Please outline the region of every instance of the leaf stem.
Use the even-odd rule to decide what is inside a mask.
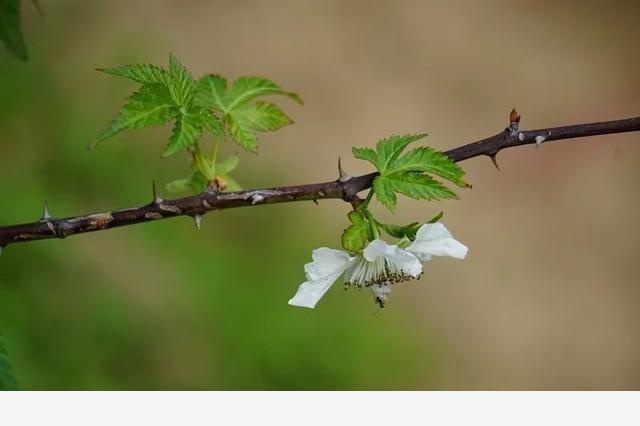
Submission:
[[[372,232],[375,240],[380,237],[380,232],[378,226],[378,222],[374,218],[370,211],[369,212],[368,206],[372,198],[374,193],[373,189],[370,189],[364,201],[359,207],[366,217],[369,223]]]

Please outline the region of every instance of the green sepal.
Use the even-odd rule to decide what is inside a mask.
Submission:
[[[355,210],[348,213],[348,218],[352,225],[346,228],[343,232],[341,240],[342,241],[342,245],[347,251],[354,252],[359,252],[364,249],[368,241],[370,241],[374,239],[371,227],[372,226],[367,220],[363,214],[356,210]]]
[[[379,224],[382,229],[389,235],[393,237],[398,239],[407,238],[413,241],[420,226],[420,222],[414,222],[405,226],[386,224]]]
[[[443,216],[443,212],[441,211],[440,213],[435,216],[426,223],[431,224],[438,222]]]
[[[208,184],[208,180],[200,171],[194,170],[191,175],[186,178],[180,179],[175,180],[165,185],[166,190],[175,193],[179,193],[183,192],[192,191],[195,193],[200,193],[205,190]]]
[[[231,172],[236,169],[239,163],[239,155],[233,155],[218,163],[216,163],[215,168],[216,173],[219,174],[219,173],[226,174]]]

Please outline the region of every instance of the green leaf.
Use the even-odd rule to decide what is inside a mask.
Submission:
[[[0,337],[0,391],[11,391],[18,390],[17,383],[15,379],[12,374],[5,342],[1,334]]]
[[[420,226],[419,222],[415,222],[403,226],[387,224],[380,224],[380,225],[386,233],[393,237],[401,239],[406,237],[410,240],[414,240],[417,232]]]
[[[203,105],[208,106],[223,111],[227,111],[227,82],[225,78],[219,75],[210,74],[202,77],[197,84],[197,100]]]
[[[229,89],[226,79],[218,75],[212,74],[203,77],[197,82],[196,97],[197,103],[221,111],[224,115],[222,121],[228,126],[229,132],[236,143],[245,149],[253,153],[257,153],[257,137],[255,133],[261,131],[273,131],[293,122],[281,109],[272,103],[256,100],[261,96],[275,94],[287,96],[301,103],[301,99],[297,94],[290,92],[285,92],[274,83],[267,79],[256,77],[239,77]]]
[[[3,43],[8,51],[18,58],[27,61],[28,57],[28,53],[26,44],[24,40],[21,24],[21,5],[20,0],[0,0],[0,39]]]
[[[197,194],[202,192],[206,188],[208,184],[207,178],[203,174],[196,170],[194,170],[189,177],[182,179],[178,179],[167,184],[166,183],[165,189],[173,193],[178,193],[183,192],[192,191]]]
[[[378,170],[381,172],[386,172],[396,160],[405,148],[411,143],[427,136],[426,134],[420,134],[416,135],[405,135],[401,136],[397,135],[393,135],[376,143],[376,149],[378,156]]]
[[[230,102],[227,108],[227,112],[252,100],[260,96],[275,94],[283,95],[288,97],[301,104],[303,100],[296,93],[290,92],[286,92],[281,89],[274,83],[267,79],[259,77],[240,77],[234,81],[233,85],[229,91],[229,96]]]
[[[407,153],[392,163],[388,169],[388,173],[393,173],[414,171],[427,172],[441,177],[452,182],[461,187],[469,186],[463,180],[464,171],[448,157],[442,153],[434,150],[429,147],[419,147]]]
[[[227,120],[231,137],[235,142],[246,150],[253,153],[257,153],[257,138],[249,122],[245,120],[242,115],[236,115],[232,113],[227,116]]]
[[[222,123],[212,112],[205,108],[197,106],[190,108],[189,112],[192,116],[194,120],[196,120],[200,123],[201,127],[205,128],[212,132],[215,136],[222,137],[224,134],[224,128]]]
[[[373,149],[367,148],[361,148],[353,147],[352,152],[355,158],[360,159],[371,162],[373,164],[378,168],[378,154]]]
[[[167,72],[162,68],[154,65],[146,64],[137,64],[135,65],[128,65],[111,68],[96,68],[97,71],[133,80],[134,81],[145,84],[166,84]]]
[[[163,159],[164,158],[168,157],[190,146],[195,144],[202,135],[203,130],[201,118],[199,115],[186,114],[179,114],[178,116],[168,145],[162,154]]]
[[[166,87],[159,84],[152,84],[148,85],[143,85],[141,89],[136,92],[128,98],[128,103],[123,107],[118,116],[100,136],[98,141],[90,146],[90,149],[109,138],[127,129],[159,126],[168,122],[176,115],[177,110]]]
[[[388,208],[394,212],[397,199],[395,193],[400,193],[415,199],[437,200],[453,198],[457,198],[455,194],[441,183],[429,176],[416,172],[410,172],[406,173],[399,173],[378,176],[374,179],[373,186],[374,191],[378,199]]]
[[[380,175],[374,179],[373,189],[378,199],[387,207],[393,211],[397,202],[397,192],[417,199],[436,200],[455,197],[454,193],[428,174],[432,174],[448,180],[463,188],[469,186],[462,178],[464,174],[461,168],[445,155],[428,147],[421,147],[414,149],[403,155],[403,152],[409,144],[425,137],[425,133],[416,135],[393,135],[378,142],[375,151],[368,148],[353,148],[353,153],[356,158],[368,161],[375,165]]]
[[[269,102],[257,101],[256,103],[247,105],[233,112],[234,116],[241,112],[244,120],[246,120],[254,130],[261,131],[274,131],[293,122],[279,107]]]
[[[189,107],[196,89],[194,80],[190,73],[182,63],[172,54],[170,54],[167,86],[175,103],[182,107]]]
[[[358,252],[362,250],[369,240],[373,240],[373,238],[370,224],[365,218],[363,214],[358,211],[354,210],[347,215],[352,225],[345,229],[342,235],[342,246],[347,250],[353,252]]]

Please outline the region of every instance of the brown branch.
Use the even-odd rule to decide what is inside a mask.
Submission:
[[[197,195],[171,200],[163,200],[156,195],[154,186],[153,202],[139,207],[58,219],[51,217],[45,204],[43,216],[38,222],[0,227],[0,252],[7,244],[53,238],[63,238],[76,234],[103,230],[145,222],[186,215],[191,216],[199,227],[204,214],[210,211],[237,207],[298,201],[314,201],[328,199],[341,199],[348,202],[354,202],[358,193],[371,187],[377,173],[372,173],[355,177],[347,176],[339,166],[340,177],[334,181],[313,184],[231,192],[223,192],[208,190]],[[640,117],[619,120],[524,131],[519,130],[520,117],[513,110],[510,117],[511,124],[505,130],[493,136],[443,152],[456,162],[483,155],[490,157],[497,168],[496,156],[499,151],[508,148],[531,144],[539,145],[550,141],[606,134],[640,131]]]

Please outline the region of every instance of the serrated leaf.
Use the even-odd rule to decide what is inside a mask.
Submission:
[[[197,96],[199,103],[226,112],[228,103],[227,100],[227,80],[220,75],[210,74],[202,77],[197,83]]]
[[[377,152],[372,149],[368,148],[361,148],[355,147],[351,149],[355,158],[360,159],[371,162],[373,164],[378,168],[378,156]]]
[[[397,238],[401,239],[406,237],[410,240],[414,240],[417,232],[420,226],[419,222],[414,222],[405,226],[386,224],[380,224],[384,231],[391,236]]]
[[[100,136],[98,141],[91,145],[90,148],[94,147],[105,140],[121,132],[126,129],[161,126],[171,120],[177,114],[177,108],[173,103],[170,95],[165,86],[159,84],[143,85],[142,88],[128,98],[128,103],[123,107],[118,116]]]
[[[415,135],[393,135],[376,143],[376,151],[378,155],[378,170],[382,173],[386,172],[409,144],[427,136],[426,134],[419,134]]]
[[[434,150],[429,147],[420,147],[406,153],[388,166],[387,173],[398,173],[414,171],[425,172],[439,176],[452,182],[461,187],[467,186],[463,179],[464,171],[448,157],[442,153]]]
[[[0,335],[0,391],[13,391],[18,390],[17,382],[16,381],[12,374],[5,342],[1,334]]]
[[[374,179],[373,186],[374,191],[379,200],[390,210],[394,211],[397,199],[395,193],[397,192],[415,199],[438,200],[445,199],[456,198],[455,193],[433,178],[418,172],[410,172],[378,176]]]
[[[293,123],[293,120],[289,117],[277,106],[269,102],[257,101],[256,103],[246,105],[240,109],[233,113],[236,114],[240,111],[244,117],[254,130],[261,131],[274,131],[286,125]]]
[[[176,123],[172,132],[169,143],[162,154],[163,159],[164,158],[168,157],[190,146],[195,144],[202,135],[203,130],[201,117],[197,115],[185,114],[179,114],[176,120]]]
[[[183,64],[179,61],[175,55],[170,54],[169,62],[168,79],[167,85],[174,101],[178,105],[182,107],[189,107],[193,96],[195,92],[195,82],[191,74]]]
[[[166,84],[167,74],[166,70],[158,66],[147,64],[137,64],[133,65],[128,65],[110,68],[96,68],[97,71],[103,72],[108,74],[125,78],[144,84]]]
[[[207,187],[208,183],[206,178],[203,174],[196,170],[188,177],[183,179],[178,179],[166,184],[165,188],[169,191],[175,193],[179,193],[183,192],[192,191],[195,193],[200,193]]]
[[[0,39],[3,43],[8,51],[18,58],[27,61],[28,57],[28,53],[22,30],[21,17],[21,5],[20,0],[0,0]]]
[[[343,247],[347,250],[353,252],[359,252],[364,248],[368,241],[372,239],[370,224],[360,212],[353,210],[348,215],[349,221],[353,224],[344,230],[341,238]]]
[[[201,126],[209,130],[215,135],[220,137],[224,135],[224,128],[222,123],[212,112],[205,108],[199,107],[192,107],[189,113],[193,116],[194,120],[199,120]]]
[[[232,113],[227,116],[227,120],[231,137],[235,142],[246,150],[253,153],[257,153],[257,147],[256,136],[253,130],[247,121],[241,116],[236,116]]]
[[[228,94],[230,102],[227,108],[227,112],[237,107],[241,106],[254,99],[260,96],[275,94],[283,95],[288,97],[301,104],[303,100],[296,93],[283,91],[279,86],[267,79],[259,77],[241,77],[235,80]]]

